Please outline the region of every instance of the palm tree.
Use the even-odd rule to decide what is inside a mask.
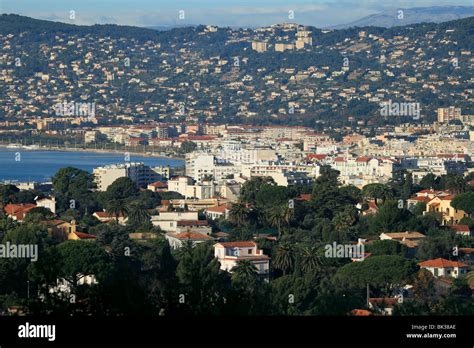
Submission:
[[[284,242],[277,246],[273,263],[274,268],[282,270],[285,275],[292,270],[294,266],[295,258],[293,249],[290,244]]]
[[[121,199],[116,199],[109,201],[106,206],[106,210],[110,215],[114,215],[117,222],[121,215],[125,217],[128,213],[128,210],[125,201]]]
[[[357,221],[357,212],[355,208],[351,207],[344,209],[344,211],[337,213],[333,219],[333,222],[335,226],[337,232],[340,232],[345,231]]]
[[[311,246],[304,246],[301,250],[301,270],[306,273],[311,272],[313,272],[319,269],[322,263],[322,259],[318,253],[318,251],[317,247]]]
[[[269,209],[267,216],[267,219],[270,225],[277,228],[278,234],[278,238],[280,238],[282,234],[282,227],[286,225],[287,227],[294,213],[294,209],[290,208],[286,205],[278,205],[280,206],[275,206]]]
[[[138,201],[134,201],[130,203],[129,203],[126,208],[128,213],[129,219],[134,223],[140,224],[150,220],[150,215],[148,211],[144,205],[140,202]]]
[[[252,280],[257,278],[258,274],[258,272],[256,266],[249,260],[238,260],[235,266],[231,269],[232,275],[232,279],[235,280],[242,280],[247,281]]]
[[[248,219],[250,212],[250,211],[244,203],[237,203],[233,204],[229,212],[229,220],[233,223],[239,226],[245,225],[248,223]]]

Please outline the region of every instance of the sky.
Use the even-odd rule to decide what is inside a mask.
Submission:
[[[254,27],[265,26],[277,23],[291,22],[318,27],[327,27],[351,22],[371,14],[383,13],[394,9],[435,6],[473,6],[473,0],[0,0],[0,13],[13,13],[40,19],[50,20],[82,25],[99,24],[112,24],[129,25],[145,27],[156,26],[167,26],[200,24],[239,27]],[[75,19],[70,18],[71,11],[74,11]]]

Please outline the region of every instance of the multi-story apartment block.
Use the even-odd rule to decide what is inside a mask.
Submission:
[[[184,176],[181,176],[168,180],[168,191],[174,191],[179,193],[186,198],[208,199],[214,197],[216,193],[216,186],[213,181],[203,181],[197,184],[195,182],[192,178]]]
[[[142,163],[136,163],[131,162],[127,163],[117,164],[94,168],[93,173],[99,191],[105,191],[116,179],[123,177],[129,177],[138,187],[143,187],[160,179],[160,175],[147,166]]]
[[[457,108],[452,106],[451,107],[445,108],[439,108],[437,109],[438,121],[440,123],[447,123],[452,120],[458,119],[459,121],[461,118],[461,108]]]

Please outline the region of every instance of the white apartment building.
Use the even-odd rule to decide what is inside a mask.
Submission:
[[[183,220],[198,220],[198,212],[160,212],[159,215],[155,215],[151,216],[151,221],[154,226],[158,226],[162,230],[168,232],[176,232],[177,226],[177,222]]]
[[[304,173],[310,178],[315,178],[319,176],[320,170],[320,165],[316,163],[307,164],[285,163],[269,163],[265,164],[256,164],[242,165],[242,176],[249,178],[256,176],[266,176],[273,177],[276,182],[281,179],[283,180],[283,176],[287,173]]]
[[[396,161],[389,158],[383,159],[367,157],[367,155],[355,158],[349,157],[336,157],[330,167],[332,167],[340,172],[340,179],[345,184],[354,184],[357,186],[363,186],[367,184],[379,182],[384,183],[391,179],[396,168]]]
[[[217,159],[217,157],[213,155],[201,153],[189,153],[186,158],[186,175],[199,182],[207,177],[212,176],[213,180],[219,182],[225,179],[229,176],[238,174],[242,171],[240,165],[233,164],[227,161]]]
[[[236,265],[239,260],[249,260],[256,268],[259,275],[264,276],[268,276],[269,272],[269,266],[270,258],[266,255],[264,255],[262,250],[257,248],[257,244],[252,241],[244,241],[242,242],[222,242],[214,245],[215,255],[220,264],[220,269],[226,271],[231,272],[232,268]]]
[[[168,191],[173,191],[179,193],[186,198],[208,199],[214,197],[216,194],[216,184],[212,181],[203,181],[197,185],[192,178],[183,176],[179,176],[172,179],[168,180]]]
[[[110,165],[94,168],[93,173],[99,191],[105,191],[116,179],[123,177],[129,177],[137,186],[142,187],[159,180],[160,176],[148,166],[141,163],[128,162],[128,163]]]
[[[278,158],[277,154],[275,150],[269,148],[257,147],[244,147],[240,141],[231,140],[227,140],[222,143],[222,148],[218,155],[220,159],[236,164],[247,163],[258,163],[272,161],[276,161]]]

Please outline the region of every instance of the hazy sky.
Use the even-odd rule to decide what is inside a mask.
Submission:
[[[0,0],[0,13],[14,13],[37,18],[79,24],[113,23],[125,25],[148,26],[191,24],[209,24],[225,26],[253,27],[285,22],[296,22],[317,27],[323,27],[346,23],[353,21],[368,15],[386,11],[391,9],[449,5],[472,6],[474,0],[78,0]],[[71,9],[75,11],[75,21],[69,18]],[[180,10],[184,10],[184,19],[179,18]],[[293,11],[294,19],[289,19],[289,11]]]

